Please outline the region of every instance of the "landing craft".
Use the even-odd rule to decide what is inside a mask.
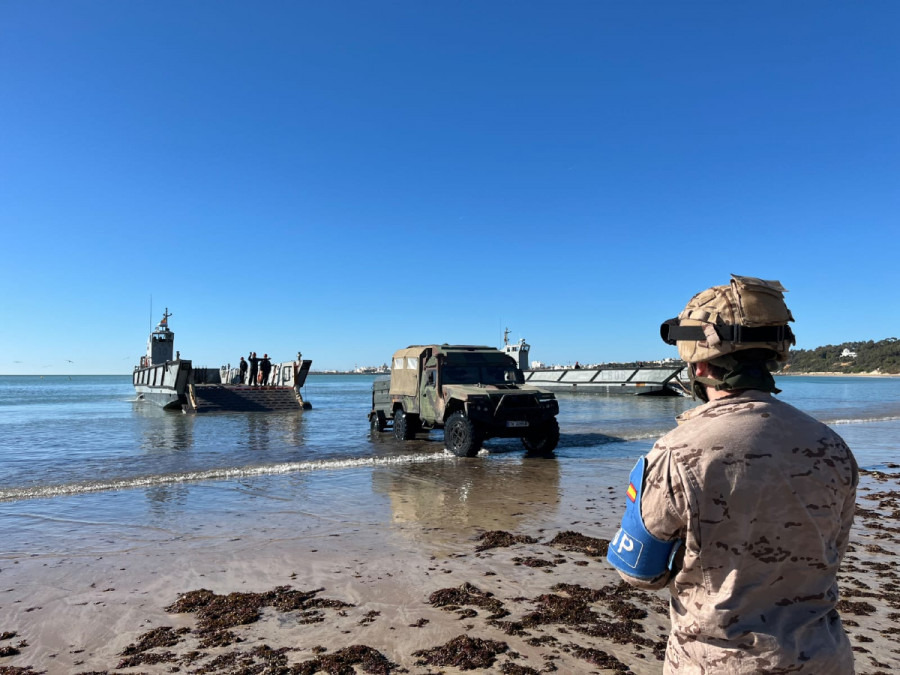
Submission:
[[[228,366],[217,368],[193,367],[191,360],[182,359],[174,349],[174,332],[168,327],[168,319],[172,316],[166,308],[162,319],[149,336],[146,353],[133,370],[133,384],[139,399],[153,403],[165,409],[194,413],[219,412],[263,412],[308,409],[312,406],[303,400],[301,391],[312,364],[312,360],[303,360],[299,351],[296,360],[273,364],[268,385],[241,384],[239,369]]]
[[[509,329],[504,330],[504,343],[503,352],[515,359],[525,378],[525,383],[555,392],[571,393],[618,394],[645,396],[683,396],[687,392],[679,377],[684,369],[683,364],[669,366],[655,365],[641,365],[637,367],[625,367],[617,366],[584,368],[577,365],[572,368],[533,368],[529,363],[530,346],[522,339],[512,345],[509,340]]]

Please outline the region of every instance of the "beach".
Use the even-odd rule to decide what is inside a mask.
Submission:
[[[329,494],[327,481],[309,494],[310,500],[344,499],[349,502],[327,519],[310,518],[302,527],[274,518],[225,520],[199,534],[143,541],[128,548],[87,545],[76,553],[7,557],[0,564],[0,673],[390,673],[454,673],[475,670],[503,673],[660,673],[668,628],[668,590],[649,594],[626,587],[602,556],[618,524],[626,465],[612,471],[606,462],[561,468],[554,460],[522,459],[501,472],[471,469],[481,458],[467,460],[466,480],[447,479],[445,464],[358,470],[359,485],[371,486],[372,493],[351,501],[342,487]],[[886,471],[865,471],[861,478],[856,521],[840,578],[842,617],[856,654],[857,673],[886,673],[900,666],[900,582],[896,560],[900,548],[900,477],[894,465]],[[373,495],[384,499],[386,509],[371,509]],[[473,491],[466,500],[458,497],[466,485]]]

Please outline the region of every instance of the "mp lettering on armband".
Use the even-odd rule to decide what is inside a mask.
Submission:
[[[641,541],[634,538],[627,533],[624,529],[620,528],[617,532],[615,537],[609,546],[610,550],[614,551],[616,556],[629,567],[633,569],[637,568],[643,547]]]

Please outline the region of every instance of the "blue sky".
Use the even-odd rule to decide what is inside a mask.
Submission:
[[[677,314],[693,293],[737,274],[779,279],[788,289],[799,347],[900,336],[898,217],[900,213],[900,4],[893,2],[430,2],[307,2],[6,0],[0,4],[0,229],[4,241],[0,280],[0,373],[129,373],[143,351],[148,331],[168,306],[179,351],[199,365],[234,363],[251,349],[286,361],[300,349],[320,369],[382,364],[398,347],[429,342],[501,344],[504,327],[532,344],[532,357],[552,364],[662,358],[676,354],[658,339],[659,322]]]

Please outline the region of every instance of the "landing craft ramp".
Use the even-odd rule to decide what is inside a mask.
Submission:
[[[670,367],[646,367],[624,368],[620,367],[547,370],[530,370],[525,372],[526,383],[556,392],[574,393],[616,394],[650,396],[683,396],[685,392],[678,378],[685,366],[672,366]]]
[[[231,385],[211,384],[190,384],[188,391],[187,402],[185,406],[185,412],[207,413],[212,412],[267,412],[301,410],[303,406],[303,401],[292,387]]]

